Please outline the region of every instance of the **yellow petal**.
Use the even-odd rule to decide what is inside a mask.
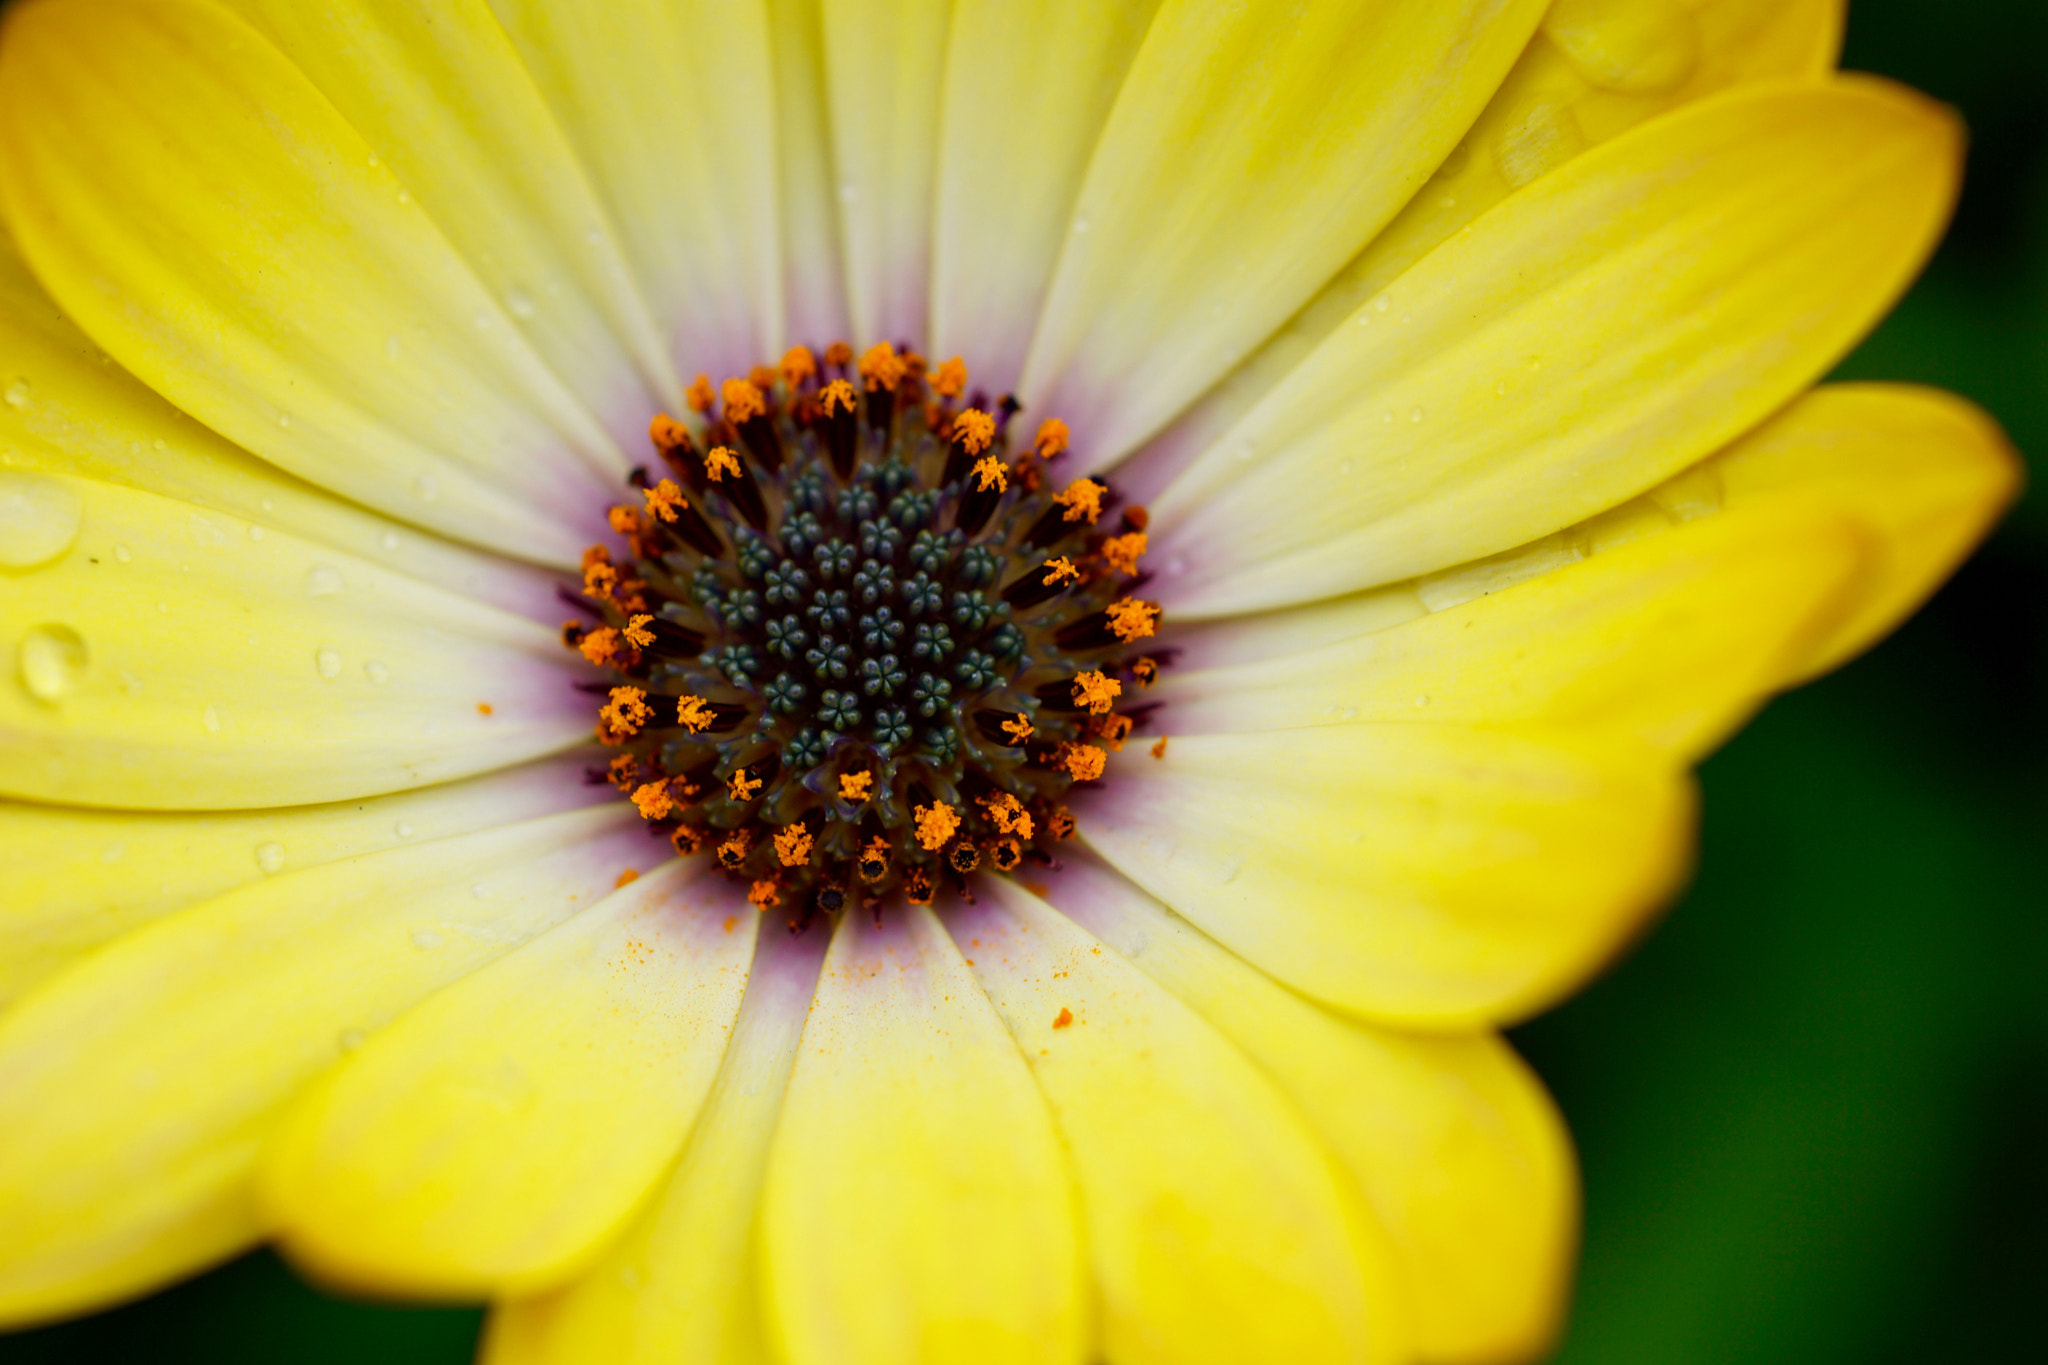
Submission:
[[[1100,1315],[1099,1355],[1116,1362],[1357,1362],[1405,1360],[1407,1343],[1383,1236],[1365,1220],[1327,1156],[1271,1082],[1191,1010],[1014,882],[991,878],[990,896],[949,916],[949,928],[1034,1069],[1057,1121],[1078,1178]]]
[[[818,0],[767,0],[775,83],[776,138],[786,307],[785,338],[817,347],[849,337],[845,289],[825,83],[824,38]]]
[[[1692,790],[1670,760],[1637,745],[1590,734],[1555,735],[1445,725],[1354,723],[1244,735],[1202,735],[1172,739],[1162,760],[1127,752],[1109,789],[1075,807],[1086,842],[1133,880],[1252,963],[1317,999],[1367,1016],[1435,1028],[1464,1027],[1525,1015],[1566,994],[1606,960],[1665,898],[1685,868],[1692,829]]]
[[[332,547],[467,595],[550,622],[559,619],[558,576],[449,541],[344,502],[239,449],[181,412],[106,358],[53,303],[28,272],[11,240],[0,234],[0,348],[11,370],[7,402],[0,406],[0,466],[76,475],[153,492]]]
[[[826,86],[850,319],[859,343],[921,341],[928,333],[928,286],[934,173],[951,4],[942,0],[821,0]]]
[[[290,0],[226,0],[300,69],[403,183],[555,372],[594,409],[623,448],[637,453],[644,444],[648,414],[682,402],[682,390],[655,323],[610,230],[597,230],[606,214],[568,143],[484,0],[446,0],[427,11],[404,0],[362,0],[346,5],[309,5]]]
[[[1048,898],[1058,909],[1202,1014],[1268,1072],[1338,1157],[1390,1238],[1419,1359],[1444,1362],[1524,1360],[1540,1357],[1556,1334],[1567,1298],[1577,1241],[1578,1181],[1568,1133],[1541,1085],[1507,1045],[1489,1033],[1433,1038],[1402,1035],[1337,1018],[1278,986],[1118,876],[1087,859],[1050,874]]]
[[[714,1078],[739,1007],[760,915],[704,859],[672,860],[564,924],[435,996],[385,1030],[296,1106],[270,1142],[258,1194],[289,1255],[322,1277],[372,1291],[473,1298],[561,1281],[596,1249],[674,1159]]]
[[[252,885],[134,933],[35,990],[0,1019],[0,1216],[0,1321],[14,1323],[75,1311],[150,1288],[248,1245],[263,1231],[247,1188],[264,1135],[291,1096],[365,1037],[435,990],[504,954],[608,893],[619,868],[644,855],[649,842],[631,811],[610,806],[339,862]]]
[[[1962,398],[1932,390],[1890,385],[1858,384],[1820,387],[1705,465],[1704,472],[1717,483],[1731,515],[1741,507],[1806,502],[1855,519],[1868,533],[1873,552],[1848,612],[1782,679],[1787,686],[1829,670],[1868,647],[1914,611],[1975,547],[2018,493],[2023,468],[1995,420]]]
[[[1599,524],[1585,531],[1586,559],[1415,620],[1279,659],[1245,648],[1234,666],[1167,673],[1147,697],[1165,704],[1160,727],[1175,734],[1264,731],[1363,720],[1479,724],[1529,721],[1615,731],[1692,758],[1714,745],[1780,685],[1790,664],[1836,627],[1851,586],[1867,560],[1869,539],[1838,511],[1812,505],[1711,516],[1608,549],[1598,540]]]
[[[714,381],[772,359],[782,324],[781,260],[774,153],[774,78],[765,5],[758,0],[608,0],[594,4],[520,0],[487,0],[594,183],[639,288],[644,291],[675,361],[686,374],[711,370]]]
[[[12,232],[38,277],[81,328],[140,379],[231,440],[316,483],[411,522],[539,559],[574,564],[629,461],[546,364],[394,172],[299,71],[243,21],[198,0],[41,0],[11,13],[0,50],[0,187]]]
[[[1842,0],[1578,0],[1553,5],[1545,17],[1546,36],[1530,44],[1463,140],[1396,217],[1276,333],[1131,461],[1118,480],[1135,498],[1148,499],[1187,461],[1225,433],[1283,377],[1396,277],[1520,186],[1660,113],[1744,83],[1820,75],[1831,69],[1840,40]]]
[[[1543,0],[1393,0],[1367,5],[1330,0],[1295,5],[1284,16],[1262,6],[1218,6],[1206,0],[1167,0],[1154,20],[1089,164],[1021,383],[1027,408],[1074,423],[1092,459],[1110,461],[1147,436],[1234,364],[1305,301],[1402,206],[1463,133],[1522,49],[1544,7]]]
[[[675,1172],[641,1217],[578,1281],[553,1294],[500,1303],[491,1318],[482,1355],[483,1365],[580,1365],[596,1360],[618,1365],[772,1365],[759,1324],[754,1237],[755,1217],[769,1149],[827,937],[814,931],[798,938],[770,932],[760,946],[726,1061]]]
[[[542,626],[297,539],[152,494],[64,476],[0,469],[0,498],[53,498],[33,524],[38,534],[71,533],[63,551],[11,582],[0,611],[8,677],[0,688],[0,792],[42,800],[151,810],[295,805],[401,790],[501,767],[571,746],[590,733],[589,698],[576,693],[561,640]]]
[[[231,813],[144,813],[0,802],[0,882],[9,890],[0,905],[0,1007],[96,947],[184,907],[287,871],[297,871],[402,845],[494,827],[616,798],[609,788],[588,786],[581,780],[591,756],[578,753],[411,793],[326,805]]]
[[[1073,1194],[1052,1121],[1014,1045],[929,908],[908,906],[880,930],[858,912],[842,916],[811,1009],[770,1156],[761,1214],[764,1314],[781,1357],[793,1365],[829,1362],[1057,1362],[1083,1359],[1081,1277]]]
[[[1421,262],[1371,301],[1152,503],[1160,593],[1181,616],[1216,615],[1326,596],[1443,567],[1521,544],[1630,497],[1709,453],[1777,408],[1836,359],[1896,295],[1924,257],[1948,212],[1959,156],[1954,117],[1912,93],[1864,78],[1819,85],[1744,88],[1659,118],[1539,179]]]
[[[963,354],[976,384],[1001,394],[1017,384],[1036,317],[1061,246],[1069,234],[1072,205],[1108,114],[1160,0],[1055,0],[1022,7],[997,0],[955,0],[939,139],[931,273],[932,348],[935,358]]]

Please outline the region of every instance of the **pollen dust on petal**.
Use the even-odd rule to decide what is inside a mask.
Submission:
[[[1070,1009],[1063,1007],[1053,1021],[1052,1027],[1056,1029],[1063,1029],[1073,1025],[1074,1017]]]
[[[622,888],[637,880],[640,875],[636,869],[630,867],[621,871],[615,881],[615,889]]]

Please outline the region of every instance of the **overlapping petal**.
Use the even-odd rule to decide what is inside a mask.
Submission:
[[[254,1242],[264,1229],[248,1188],[260,1145],[284,1105],[326,1067],[423,997],[561,922],[608,891],[619,869],[645,857],[646,837],[632,811],[610,806],[353,858],[251,885],[132,934],[37,989],[0,1018],[0,1210],[0,1321],[22,1321],[126,1296],[191,1271]]]
[[[1728,441],[1794,396],[1866,329],[1920,265],[1945,219],[1955,185],[1957,129],[1953,117],[1910,92],[1865,79],[1745,89],[1667,114],[1533,182],[1375,296],[1153,502],[1162,597],[1184,616],[1215,615],[1304,601],[1429,571],[1521,544],[1636,494]]]
[[[745,985],[760,916],[701,860],[672,860],[559,927],[439,993],[374,1038],[330,1079],[299,1102],[269,1147],[258,1194],[287,1252],[327,1278],[371,1289],[467,1298],[555,1282],[596,1251],[678,1152],[720,1065]]]

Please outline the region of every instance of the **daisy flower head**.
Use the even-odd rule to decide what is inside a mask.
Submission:
[[[39,1321],[136,1295],[269,1239],[318,1277],[374,1294],[494,1299],[487,1361],[1489,1362],[1540,1355],[1560,1321],[1576,1228],[1575,1165],[1550,1101],[1496,1031],[1568,994],[1638,933],[1687,866],[1693,763],[1768,697],[1842,661],[1894,626],[1966,555],[2012,493],[2015,465],[1991,421],[1951,396],[1895,386],[1812,386],[1898,296],[1942,230],[1960,162],[1953,116],[1896,85],[1834,73],[1840,0],[1317,0],[1296,4],[607,0],[23,0],[0,32],[0,619],[10,657],[0,716],[0,1323]]]

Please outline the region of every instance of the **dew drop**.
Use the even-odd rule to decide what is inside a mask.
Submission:
[[[124,544],[116,544],[113,548],[113,552],[117,561],[124,564],[132,562],[133,556],[129,547]]]
[[[480,900],[488,899],[492,893],[490,886],[486,883],[481,882],[474,884],[470,888],[473,898]]]
[[[412,942],[415,947],[423,951],[432,949],[439,946],[444,940],[442,935],[436,931],[425,929],[413,930],[410,936]]]
[[[1431,705],[1431,699],[1427,694],[1417,695],[1414,701],[1414,705],[1418,708],[1425,708]]]
[[[1078,215],[1073,219],[1072,230],[1075,235],[1085,235],[1090,231],[1091,225],[1086,215]]]
[[[343,1052],[351,1053],[360,1049],[367,1042],[367,1035],[363,1030],[352,1028],[341,1031],[337,1038],[338,1045]]]
[[[1695,19],[1686,6],[1673,3],[1641,4],[1623,0],[1562,0],[1551,8],[1543,23],[1543,32],[1584,79],[1598,88],[1636,95],[1659,94],[1676,88],[1692,75],[1700,56],[1700,37]]]
[[[339,572],[331,567],[323,564],[314,564],[307,572],[305,579],[305,591],[309,597],[321,598],[339,595],[343,590],[343,581]]]
[[[220,721],[216,708],[209,706],[204,709],[202,716],[202,724],[209,733],[218,733],[220,729]]]
[[[263,526],[252,524],[247,527],[248,538],[253,542],[260,542],[265,538],[266,532]]]
[[[316,651],[315,660],[318,673],[323,679],[332,680],[339,676],[344,665],[341,652],[329,646],[322,646]]]
[[[396,551],[400,545],[400,539],[396,532],[386,530],[381,536],[379,541],[381,548],[387,551]]]
[[[130,697],[140,696],[143,690],[143,684],[140,678],[126,669],[118,669],[117,674],[117,680],[123,692]]]
[[[41,702],[54,705],[77,688],[83,680],[89,660],[86,644],[75,630],[60,624],[44,624],[31,628],[24,636],[19,649],[19,670],[21,683],[31,696]]]
[[[101,863],[106,866],[111,866],[117,863],[125,856],[126,848],[125,843],[117,842],[108,845],[101,853]]]
[[[413,489],[416,496],[423,501],[432,502],[438,498],[440,490],[438,482],[433,476],[422,474],[415,479]]]
[[[194,512],[190,518],[190,526],[194,539],[203,546],[210,548],[219,548],[227,544],[230,539],[228,532],[218,522]]]
[[[1420,406],[1416,406],[1411,411],[1409,419],[1411,423],[1418,424],[1422,423],[1425,418],[1425,412],[1424,408]]]
[[[396,334],[390,334],[385,340],[383,350],[388,361],[396,362],[400,357],[402,349],[401,338]]]
[[[4,396],[8,405],[18,409],[26,408],[30,402],[32,389],[26,380],[16,379],[7,386]]]
[[[395,824],[394,831],[398,839],[411,839],[415,833],[415,828],[411,822],[404,820],[400,820]]]
[[[285,851],[280,843],[272,841],[259,844],[254,851],[255,860],[261,871],[267,875],[275,875],[283,869],[285,861]]]
[[[268,513],[274,512],[275,508],[274,500],[269,497],[265,497],[260,500],[260,508],[263,512]]]
[[[1384,314],[1389,311],[1391,304],[1390,296],[1384,293],[1375,298],[1373,306],[1377,312]]]
[[[1337,714],[1339,719],[1348,721],[1356,718],[1358,714],[1358,707],[1346,705],[1340,708]]]
[[[410,205],[412,202],[412,197],[407,190],[401,189],[397,191],[397,200],[400,205]]]
[[[153,442],[153,449],[160,454],[168,450],[168,442],[162,438],[156,438]]]
[[[292,424],[292,416],[287,412],[280,411],[277,415],[277,425],[281,428],[289,429]]]
[[[366,662],[365,667],[365,674],[371,683],[381,685],[389,681],[391,675],[389,670],[382,662],[373,659]]]
[[[0,471],[0,567],[26,570],[46,563],[68,550],[77,538],[83,514],[82,500],[70,485],[57,479],[27,471]]]
[[[522,319],[530,319],[535,315],[536,307],[534,300],[524,291],[514,289],[508,293],[506,302],[508,310],[516,317]]]

